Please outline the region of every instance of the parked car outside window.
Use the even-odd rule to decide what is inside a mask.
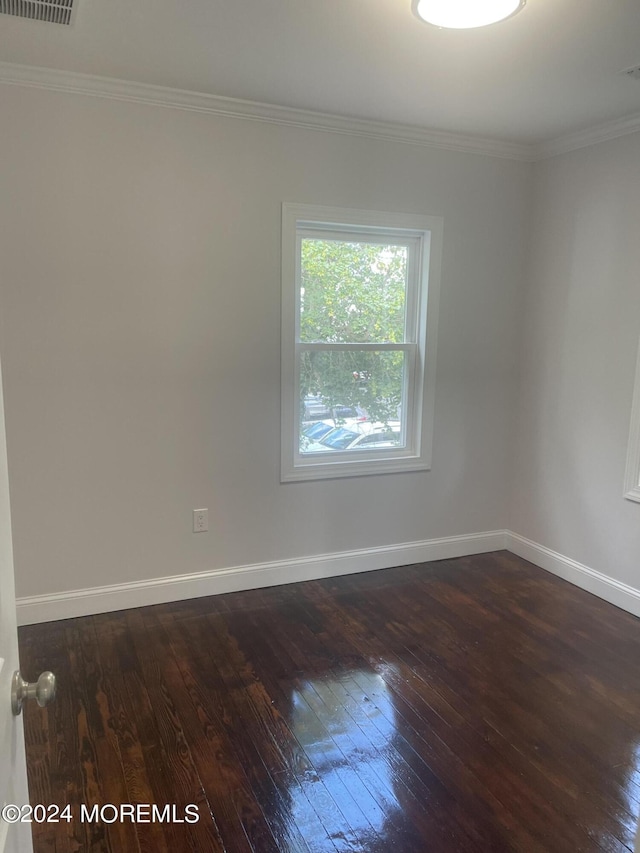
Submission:
[[[368,430],[360,432],[343,427],[339,427],[329,431],[323,436],[310,441],[304,448],[303,452],[314,453],[333,451],[382,449],[388,447],[401,447],[401,430],[398,424],[389,425],[380,423],[375,425],[368,425]]]
[[[331,418],[331,411],[319,395],[310,395],[304,398],[304,421],[314,421],[323,420],[327,418]]]
[[[317,441],[321,440],[329,432],[335,428],[333,424],[321,420],[312,423],[304,429],[302,433],[304,437]]]

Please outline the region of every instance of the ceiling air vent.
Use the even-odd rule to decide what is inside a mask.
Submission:
[[[29,19],[67,25],[71,24],[74,0],[0,0],[0,13],[7,14]]]

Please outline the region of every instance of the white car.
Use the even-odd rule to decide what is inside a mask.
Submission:
[[[319,452],[323,452],[346,449],[354,440],[362,436],[358,433],[344,427],[338,427],[333,429],[319,440],[311,442],[300,451],[306,453]]]
[[[346,449],[368,450],[395,447],[400,447],[401,433],[400,425],[381,425],[374,425],[370,431],[357,437],[348,445]]]
[[[317,452],[338,451],[356,449],[369,450],[379,448],[400,446],[401,434],[400,425],[395,423],[391,424],[381,424],[367,425],[371,427],[365,432],[360,433],[344,427],[339,427],[329,432],[317,441],[312,441],[304,448],[303,452]]]

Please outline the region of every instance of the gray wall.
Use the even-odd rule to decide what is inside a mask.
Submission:
[[[396,143],[5,85],[0,88],[3,157],[0,164],[1,350],[4,374],[18,596],[30,595],[503,528],[508,512],[518,348],[531,170],[528,164]],[[283,485],[279,481],[280,207],[282,200],[441,215],[445,223],[432,472]],[[210,533],[191,534],[191,509],[210,507]]]
[[[640,320],[640,134],[634,134],[536,164],[529,243],[530,261],[524,308],[523,339],[516,448],[509,527],[517,533],[633,587],[640,588],[640,505],[622,498]]]

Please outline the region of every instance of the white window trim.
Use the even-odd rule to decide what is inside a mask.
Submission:
[[[282,205],[282,332],[281,451],[281,482],[290,482],[377,474],[427,470],[431,468],[434,416],[436,355],[442,247],[443,221],[441,217],[288,203]],[[407,399],[413,400],[417,411],[408,411],[405,421],[414,432],[407,436],[407,446],[369,452],[360,450],[355,456],[332,452],[307,457],[299,455],[296,390],[299,386],[297,330],[297,296],[298,228],[306,225],[313,228],[325,225],[329,234],[332,225],[342,229],[352,226],[361,233],[363,228],[372,228],[372,234],[383,232],[406,232],[403,236],[421,240],[419,304],[417,308],[418,325],[415,344],[392,345],[393,349],[414,349],[416,354],[413,372],[413,393]],[[372,344],[371,349],[384,349],[386,345]],[[356,344],[358,350],[368,345]],[[324,344],[313,344],[320,350]]]
[[[640,502],[640,347],[639,345],[637,359],[629,441],[625,474],[624,497],[633,501]]]

